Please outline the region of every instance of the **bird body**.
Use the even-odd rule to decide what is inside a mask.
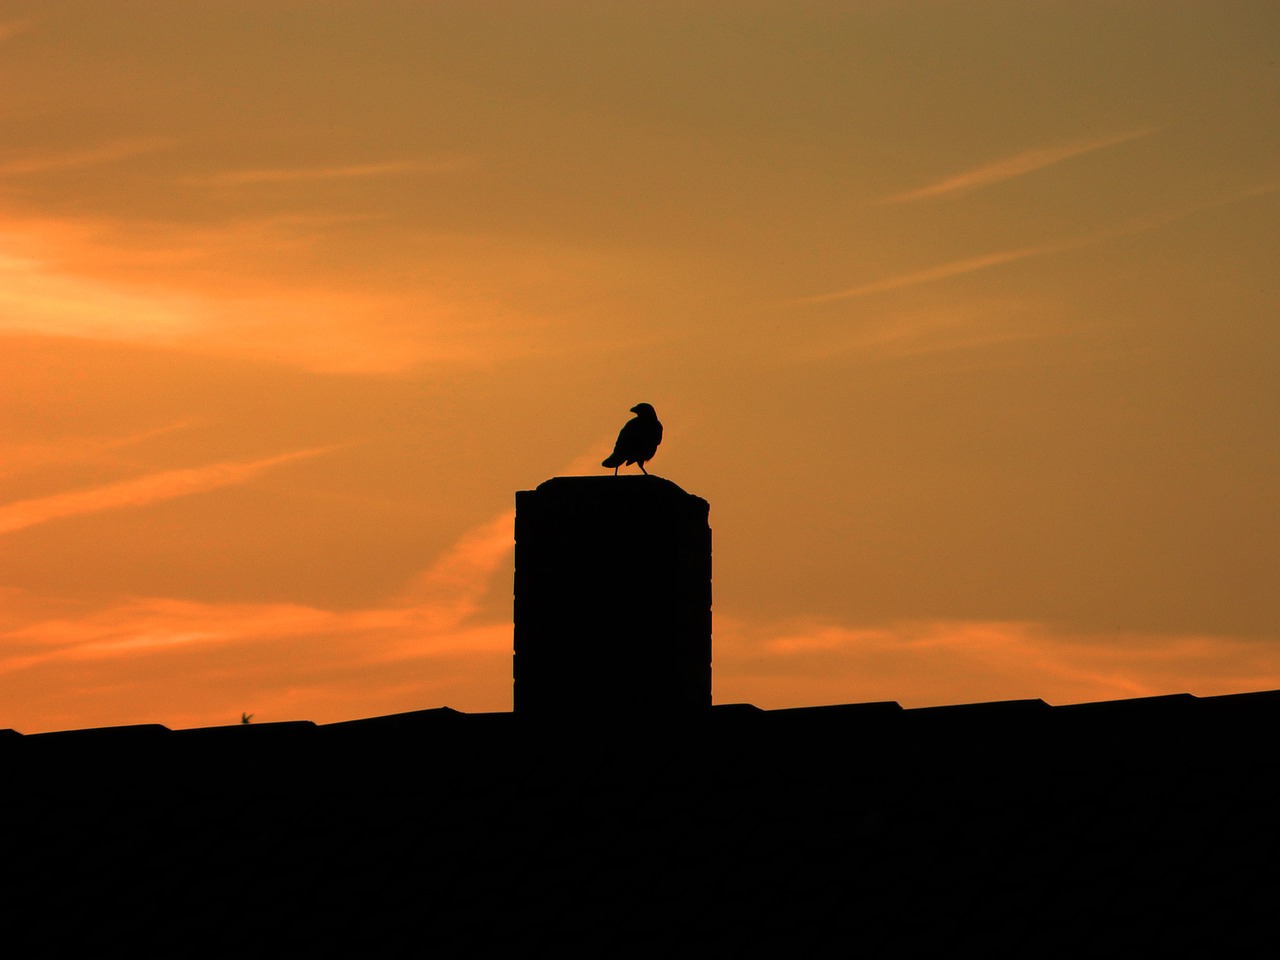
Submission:
[[[619,466],[636,463],[645,475],[644,463],[652,459],[662,438],[663,426],[657,419],[655,409],[649,403],[640,403],[630,409],[636,416],[626,422],[620,431],[612,454],[602,462],[602,466],[614,468],[616,476]]]

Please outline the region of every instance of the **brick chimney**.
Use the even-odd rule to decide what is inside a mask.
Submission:
[[[711,532],[708,521],[709,504],[666,479],[644,476],[557,477],[516,495],[514,604],[514,713],[524,717],[566,717],[580,714],[657,717],[706,709],[711,705]]]

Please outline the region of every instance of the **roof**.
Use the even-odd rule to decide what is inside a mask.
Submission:
[[[1270,932],[1278,888],[1273,735],[1280,712],[1280,691],[1221,697],[1174,696],[1063,706],[1032,700],[918,709],[881,702],[774,711],[727,704],[687,718],[582,717],[578,723],[529,724],[512,715],[430,710],[333,724],[267,723],[185,730],[149,725],[0,737],[6,824],[0,860],[19,882],[6,895],[5,937],[30,955],[152,950],[229,954],[398,951],[481,956],[547,951],[592,956],[651,956],[702,950],[712,955],[913,954],[970,950],[1069,954],[1152,951],[1212,942],[1218,955]]]

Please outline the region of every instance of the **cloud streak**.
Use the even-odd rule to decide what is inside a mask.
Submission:
[[[190,428],[199,422],[199,418],[187,417],[169,424],[126,435],[106,438],[96,437],[76,437],[56,443],[0,444],[0,478],[13,476],[31,469],[94,460],[111,451],[145,443],[155,438]]]
[[[15,20],[0,21],[0,41],[4,41],[27,31],[31,29],[34,25],[34,21],[27,19],[17,19]]]
[[[336,448],[327,446],[295,451],[250,461],[226,461],[198,467],[160,471],[103,486],[17,501],[0,506],[0,535],[59,519],[131,507],[143,506],[149,503],[192,495],[247,482],[268,469],[283,464],[320,455]]]
[[[1104,138],[1055,147],[1030,149],[954,175],[929,185],[882,199],[880,204],[891,205],[914,202],[969,192],[1031,173],[1076,157],[1148,136],[1157,131],[1155,127],[1148,127]]]
[[[792,304],[816,304],[846,300],[937,282],[1027,259],[1071,251],[1109,240],[1135,235],[1165,227],[1192,216],[1245,200],[1272,195],[1280,190],[1280,184],[1266,183],[1236,192],[1185,205],[1169,212],[1131,220],[1118,226],[1057,243],[1036,245],[985,254],[953,261],[920,270],[900,274],[845,289],[795,298]]]
[[[1090,243],[1093,239],[1083,239],[1064,243],[1034,246],[992,253],[950,262],[921,270],[900,274],[880,280],[841,290],[798,298],[793,302],[799,304],[814,304],[853,299],[871,295],[939,281],[1030,258],[1066,251]]]
[[[424,363],[468,366],[522,353],[540,341],[529,331],[546,320],[541,308],[516,298],[527,287],[517,271],[506,271],[496,285],[492,269],[472,270],[495,252],[480,241],[461,250],[456,243],[434,248],[445,260],[424,253],[425,270],[394,284],[375,283],[363,275],[353,282],[342,273],[349,236],[333,236],[326,227],[367,218],[322,215],[264,216],[191,230],[160,224],[142,228],[115,220],[5,220],[0,226],[0,333],[97,340],[278,364],[321,373],[397,375]],[[592,253],[573,254],[522,247],[498,252],[506,261],[547,277],[607,269],[609,264]],[[338,260],[334,272],[299,277],[315,269],[311,258]],[[269,282],[260,275],[264,260],[290,278]]]
[[[184,178],[183,183],[213,186],[231,186],[369,178],[411,173],[438,172],[456,168],[463,162],[458,159],[444,159],[433,162],[401,160],[319,167],[260,168],[228,171],[204,176]]]
[[[81,167],[114,162],[153,152],[172,145],[173,141],[166,138],[136,138],[116,141],[80,150],[41,155],[0,161],[0,176],[34,174],[54,170]]]

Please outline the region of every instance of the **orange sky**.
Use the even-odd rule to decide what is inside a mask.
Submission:
[[[919,705],[1037,696],[1056,703],[1187,691],[1203,695],[1280,688],[1279,312],[1280,10],[1271,0],[1004,2],[330,2],[0,1],[0,726],[28,732],[144,721],[179,727],[257,719],[330,721],[445,705],[468,711],[510,709],[511,514],[514,494],[556,474],[595,472],[633,403],[653,402],[668,431],[652,470],[711,502],[715,546],[714,700],[772,707],[879,699]]]

